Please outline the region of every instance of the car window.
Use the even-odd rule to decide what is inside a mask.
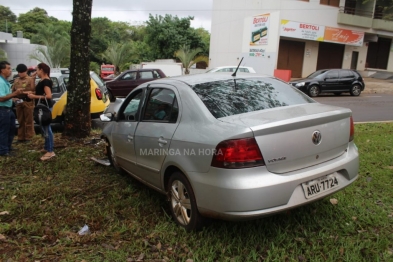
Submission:
[[[140,74],[140,79],[153,79],[153,72],[151,71],[141,71]]]
[[[339,77],[342,78],[352,78],[353,76],[352,72],[348,70],[340,70],[339,73]]]
[[[239,68],[239,72],[245,72],[249,73],[249,70],[246,68]]]
[[[121,80],[135,80],[137,75],[137,72],[127,72],[129,73],[125,73],[122,77]]]
[[[306,77],[308,78],[312,78],[310,79],[314,78],[317,78],[321,76],[321,75],[327,71],[328,70],[321,70],[317,71],[313,73],[308,76]]]
[[[101,87],[105,86],[104,82],[101,79],[96,73],[92,72],[91,74],[90,72],[90,77],[94,80],[99,87]]]
[[[52,93],[60,93],[61,91],[61,90],[58,79],[54,77],[51,77],[52,83],[53,83],[52,88]]]
[[[270,78],[264,78],[240,79],[235,80],[226,80],[197,84],[191,87],[214,117],[218,118],[245,113],[261,110],[279,107],[310,103],[316,102],[299,91],[294,89],[284,82]]]
[[[337,79],[339,78],[338,73],[338,71],[336,70],[332,70],[334,71],[330,71],[326,74],[325,78],[328,79],[332,80],[333,79]]]
[[[172,90],[160,88],[155,88],[151,90],[148,98],[144,115],[143,120],[147,121],[162,122],[176,123],[179,111],[176,96]]]
[[[161,78],[160,74],[155,70],[153,72],[153,78],[157,79],[155,78]]]
[[[122,107],[122,108],[119,112],[118,120],[134,121],[138,121],[138,111],[142,98],[143,93],[142,90],[137,91],[130,96],[132,97],[127,98]]]

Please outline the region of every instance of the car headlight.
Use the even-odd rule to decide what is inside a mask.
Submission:
[[[301,87],[305,85],[305,82],[299,82],[301,83],[297,83],[296,86],[297,87]]]

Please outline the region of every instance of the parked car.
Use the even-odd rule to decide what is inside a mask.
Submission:
[[[104,111],[110,103],[110,101],[105,90],[105,85],[97,74],[92,71],[90,73],[90,95],[91,93],[90,100],[91,98],[90,105],[90,113],[92,119],[99,118]],[[62,123],[64,120],[64,116],[66,108],[67,100],[67,90],[65,90],[57,100],[57,101],[53,107],[52,112],[52,123]],[[65,73],[62,77],[57,79],[63,85],[66,87],[69,85],[69,75]],[[51,75],[52,78],[52,72]]]
[[[223,72],[235,72],[237,66],[223,66],[221,67],[217,67],[207,70],[206,73]],[[245,73],[256,73],[254,69],[252,67],[248,67],[240,66],[238,70],[238,72]]]
[[[146,82],[166,77],[162,70],[158,69],[134,69],[132,70],[128,70],[123,72],[118,76],[114,79],[106,82],[106,86],[108,90],[109,96],[111,101],[114,101],[114,97],[124,97],[128,95],[130,91],[131,91],[139,85]]]
[[[249,219],[284,211],[325,197],[345,188],[358,178],[359,158],[358,151],[354,141],[354,126],[350,109],[320,104],[289,85],[272,77],[244,74],[234,77],[228,74],[199,74],[170,78],[166,78],[143,84],[132,91],[115,111],[100,116],[106,124],[101,137],[107,141],[107,153],[114,168],[120,172],[124,171],[151,187],[168,196],[171,213],[176,223],[188,230],[199,229],[203,223],[203,216],[231,220]]]
[[[364,89],[365,88],[365,84],[362,77],[356,70],[344,69],[325,69],[323,70],[319,70],[313,73],[306,78],[302,79],[295,80],[290,82],[290,84],[307,94],[311,97],[315,97],[322,93],[334,93],[335,95],[339,95],[345,92],[349,92],[353,96],[359,96]]]

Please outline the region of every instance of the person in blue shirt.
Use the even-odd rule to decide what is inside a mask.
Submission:
[[[13,155],[10,153],[11,149],[12,142],[14,138],[16,130],[15,119],[15,115],[12,110],[12,104],[13,106],[12,98],[16,97],[24,92],[21,90],[17,90],[11,93],[11,87],[7,79],[11,74],[12,72],[10,64],[6,61],[2,61],[0,64],[0,156],[5,157]]]

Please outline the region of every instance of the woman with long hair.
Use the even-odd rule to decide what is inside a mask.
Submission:
[[[28,97],[31,99],[35,99],[35,103],[37,106],[38,101],[45,104],[51,108],[51,103],[48,103],[48,100],[52,99],[52,88],[53,84],[50,78],[50,70],[49,66],[44,63],[37,64],[37,69],[36,74],[40,79],[36,86],[35,94],[29,92]],[[44,161],[48,160],[55,156],[54,149],[54,143],[53,134],[50,124],[46,126],[41,126],[42,131],[44,135],[45,139],[44,149],[41,151],[46,153],[40,158],[43,162]]]

